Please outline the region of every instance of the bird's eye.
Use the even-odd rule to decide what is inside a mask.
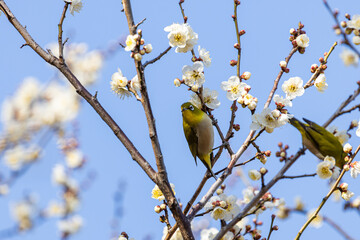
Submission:
[[[192,112],[194,109],[195,108],[191,105],[190,104],[189,108]]]

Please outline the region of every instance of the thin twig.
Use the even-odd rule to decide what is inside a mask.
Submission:
[[[169,50],[173,47],[169,46],[166,50],[159,54],[160,55],[155,58],[151,60],[147,61],[143,64],[143,68],[145,68],[147,65],[152,64],[159,60],[168,52],[169,52]]]
[[[144,19],[140,21],[140,22],[135,25],[135,31],[146,19],[145,17]]]
[[[335,48],[337,44],[337,42],[335,42],[331,47],[329,51],[326,54],[324,58],[324,60],[316,70],[305,85],[304,84],[304,89],[305,89],[313,85],[313,83],[312,82],[316,80],[316,79],[320,74],[323,70],[323,66],[326,65],[328,59],[330,55],[333,51]]]
[[[342,42],[348,46],[350,48],[360,57],[360,53],[351,43],[348,39],[347,35],[341,27],[341,25],[338,19],[338,14],[333,11],[330,6],[326,0],[323,0],[324,4],[326,8],[332,16],[338,27],[341,31],[341,35],[343,36],[343,40]]]
[[[270,104],[274,94],[277,89],[280,79],[282,76],[284,72],[285,71],[281,68],[275,80],[274,79],[274,83],[267,100],[264,106],[264,109],[268,107],[269,107]],[[286,64],[288,65],[289,62],[294,53],[298,50],[298,47],[293,47],[290,52],[288,56],[285,59]]]
[[[271,217],[271,221],[270,228],[268,236],[266,240],[270,240],[271,233],[274,231],[273,226],[276,215],[275,217],[274,213]]]
[[[298,233],[295,239],[295,240],[299,240],[302,234],[312,221],[316,218],[318,214],[329,198],[332,194],[337,188],[339,183],[346,171],[343,168],[339,176],[333,185],[328,193],[322,200],[318,207],[312,215],[301,228]],[[349,165],[357,154],[360,149],[360,145],[359,145],[352,156],[348,162]]]
[[[60,21],[58,25],[58,38],[59,52],[59,56],[60,64],[63,64],[64,62],[63,50],[64,46],[65,43],[63,43],[62,38],[63,31],[62,28],[64,20],[66,16],[66,12],[70,3],[66,2],[65,3],[64,8],[61,16]]]
[[[235,26],[237,42],[238,45],[237,50],[237,75],[240,79],[240,69],[241,51],[241,47],[240,34],[238,24],[237,9],[238,5],[236,1],[234,1],[234,16],[233,18]]]
[[[309,177],[313,177],[317,175],[318,174],[314,173],[312,174],[306,174],[294,176],[285,176],[285,175],[280,178],[282,179],[293,179],[300,178]]]

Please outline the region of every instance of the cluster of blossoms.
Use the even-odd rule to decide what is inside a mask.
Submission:
[[[276,128],[285,125],[289,120],[292,116],[292,115],[286,113],[282,113],[279,109],[272,110],[269,108],[264,108],[261,113],[256,113],[252,115],[252,122],[250,126],[251,130],[256,130],[264,128],[269,133],[273,132],[274,128]]]
[[[65,60],[67,65],[81,83],[85,86],[89,86],[95,83],[99,78],[99,73],[103,66],[104,58],[103,54],[99,50],[95,50],[89,51],[87,43],[73,43],[65,45],[63,52]],[[52,43],[47,46],[55,56],[58,56],[59,52],[59,47],[58,43]]]
[[[80,205],[79,190],[78,184],[76,180],[70,177],[64,165],[60,164],[56,164],[52,172],[52,179],[55,184],[61,186],[63,191],[62,196],[63,202],[51,201],[45,212],[46,216],[51,217],[58,217],[62,219],[58,223],[58,228],[64,237],[75,233],[79,231],[82,226],[82,217],[74,214],[78,209]],[[72,165],[71,163],[67,165]]]
[[[231,76],[228,80],[229,81],[223,81],[221,84],[221,88],[225,91],[227,92],[227,98],[231,101],[237,100],[237,102],[241,104],[243,107],[247,107],[251,110],[255,109],[257,105],[258,99],[249,94],[251,87],[247,84],[243,82],[241,82],[239,77],[235,76]],[[241,75],[243,79],[249,79],[251,74],[249,72],[245,72],[245,73]]]
[[[80,105],[80,99],[70,86],[66,86],[54,81],[44,85],[34,78],[28,76],[19,87],[13,96],[9,97],[3,102],[1,116],[1,120],[4,126],[1,141],[0,152],[4,152],[4,157],[5,163],[11,171],[19,171],[26,165],[35,161],[40,157],[41,148],[31,143],[36,134],[51,128],[57,129],[61,129],[63,125],[74,119],[78,113]]]
[[[131,97],[133,92],[133,94],[137,94],[138,91],[140,91],[141,87],[139,79],[137,75],[135,75],[129,82],[128,80],[122,73],[120,69],[118,69],[118,71],[113,74],[111,78],[111,83],[110,81],[112,91],[116,94],[122,99],[126,97]]]
[[[240,240],[244,240],[244,236],[243,235],[239,235],[247,228],[251,228],[250,227],[249,225],[246,225],[248,220],[247,218],[243,218],[242,220],[238,222],[235,226],[222,237],[222,240],[230,240],[235,239]],[[211,240],[215,238],[219,231],[215,228],[208,228],[210,229],[205,229],[201,230],[200,235],[200,240]]]
[[[319,177],[323,179],[327,179],[330,178],[335,179],[339,176],[340,172],[340,168],[336,166],[335,165],[336,162],[334,157],[330,156],[326,156],[323,161],[322,161],[317,165],[317,169],[316,172]]]
[[[309,37],[307,36],[305,31],[303,30],[304,26],[303,24],[299,23],[299,29],[297,30],[293,28],[290,29],[290,35],[289,39],[292,43],[294,47],[298,47],[298,52],[302,54],[305,52],[305,47],[306,49],[309,45]]]
[[[110,83],[112,91],[116,94],[122,99],[129,97],[133,94],[138,98],[138,93],[141,89],[141,85],[140,80],[136,74],[130,81],[125,77],[119,68],[118,71],[112,74]],[[141,61],[144,54],[152,52],[152,44],[146,44],[141,50],[140,46],[144,45],[145,41],[141,37],[142,31],[138,29],[138,34],[132,35],[128,35],[126,41],[125,51],[131,51],[131,57],[137,61]]]
[[[229,196],[223,193],[219,195],[211,197],[204,207],[205,212],[206,211],[211,211],[211,216],[216,220],[221,219],[219,220],[229,221],[235,217],[240,211],[240,207],[236,202],[237,198],[233,195]]]
[[[349,20],[347,21],[342,21],[341,24],[342,27],[345,28],[345,34],[347,34],[349,35],[353,33],[353,35],[352,42],[356,45],[360,45],[360,15],[355,15],[351,17],[348,13],[344,16]]]

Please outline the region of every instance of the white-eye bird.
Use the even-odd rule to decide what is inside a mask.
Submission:
[[[214,178],[217,179],[212,170],[212,151],[214,143],[214,132],[212,122],[208,115],[195,106],[191,102],[187,102],[181,105],[181,109],[183,120],[183,127],[185,136],[189,146],[191,152],[195,160],[196,165],[197,164],[196,157],[200,159],[205,166],[211,173]]]
[[[332,133],[328,131],[323,127],[311,121],[304,118],[302,119],[307,123],[302,123],[294,117],[290,119],[290,123],[299,130],[302,136],[302,141],[304,146],[317,157],[322,160],[327,156],[331,156],[335,158],[336,166],[342,169],[342,168],[345,163],[344,159],[347,154],[343,151],[343,147],[339,141]]]

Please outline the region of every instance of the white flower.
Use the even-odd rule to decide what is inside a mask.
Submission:
[[[13,148],[9,149],[4,153],[4,157],[5,163],[11,170],[16,171],[20,169],[23,165],[25,161],[26,156],[25,149],[22,145],[17,145]]]
[[[13,205],[12,206],[11,211],[13,216],[16,221],[21,222],[25,220],[30,219],[34,212],[34,207],[31,203],[27,201],[22,201],[24,202],[19,202]]]
[[[351,177],[356,178],[360,173],[360,162],[356,161],[352,163],[351,163],[350,167],[351,165],[350,173]]]
[[[211,90],[208,88],[204,88],[203,91],[203,99],[204,103],[207,107],[211,109],[215,109],[219,107],[220,105],[220,103],[218,99],[217,100],[218,92],[215,90]],[[191,97],[190,102],[200,109],[201,109],[201,102],[197,94],[193,93]]]
[[[210,55],[208,50],[207,52],[205,48],[200,48],[202,47],[198,46],[199,57],[201,58],[203,63],[205,67],[209,67],[211,64],[211,60]]]
[[[70,9],[69,9],[71,14],[74,15],[74,11],[79,13],[82,8],[82,4],[81,0],[68,0],[66,1],[70,3]]]
[[[227,80],[229,81],[223,81],[221,84],[221,88],[225,91],[227,92],[227,98],[231,101],[233,101],[240,97],[241,95],[245,90],[245,88],[249,88],[251,87],[241,81],[240,83],[240,79],[236,76],[232,76]]]
[[[276,94],[277,95],[274,95],[273,99],[275,103],[279,108],[288,107],[292,107],[292,103],[290,99],[281,97],[280,96]]]
[[[122,100],[124,97],[128,97],[132,95],[131,94],[126,87],[128,82],[127,78],[123,76],[123,75],[120,69],[118,69],[118,72],[116,72],[112,75],[111,79],[111,83],[110,81],[112,91],[119,95]]]
[[[141,87],[140,82],[137,75],[136,75],[131,79],[130,86],[133,90],[137,92],[140,91]]]
[[[359,59],[358,55],[354,52],[350,50],[344,48],[340,55],[340,57],[342,60],[345,66],[349,66],[352,65],[356,67],[358,65]]]
[[[243,202],[245,204],[249,203],[254,197],[258,192],[258,190],[255,190],[253,187],[249,186],[249,187],[245,189],[242,191],[243,197],[242,203]]]
[[[56,164],[52,171],[52,179],[54,183],[62,185],[66,184],[68,177],[65,170],[64,166],[60,164]]]
[[[200,240],[213,240],[218,233],[219,231],[215,228],[212,228],[208,229],[203,229],[200,234]],[[233,232],[232,231],[228,231],[221,239],[222,240],[233,240],[235,236]],[[241,240],[241,239],[242,238],[238,239]]]
[[[156,186],[152,189],[152,195],[151,197],[160,201],[166,200],[165,199],[165,198],[163,194],[159,188],[158,185],[154,185]],[[175,196],[175,188],[174,184],[171,183],[170,185]]]
[[[69,168],[76,168],[80,167],[83,163],[84,161],[84,157],[82,152],[78,149],[72,149],[74,150],[67,151],[65,155],[66,158],[65,159],[66,163]]]
[[[232,195],[228,196],[224,194],[220,194],[219,196],[215,196],[211,197],[204,207],[205,210],[212,210],[211,215],[215,220],[221,219],[227,221],[231,220],[232,219],[240,212],[240,208],[237,204],[236,201],[236,197]]]
[[[195,87],[199,88],[202,86],[205,81],[205,77],[203,72],[204,68],[203,62],[197,61],[191,66],[185,65],[182,69],[183,76],[182,76],[184,81],[187,86],[191,87]]]
[[[50,217],[63,217],[65,215],[66,211],[66,206],[65,208],[64,204],[55,201],[51,201],[45,211],[46,215]]]
[[[360,30],[360,15],[353,15],[351,19],[351,21],[350,19],[347,23],[347,27]]]
[[[175,232],[170,239],[171,240],[183,240],[183,238],[179,228],[175,231]],[[162,240],[164,240],[168,233],[168,229],[167,226],[164,226]]]
[[[64,220],[60,220],[58,223],[58,228],[62,233],[71,234],[78,232],[83,225],[83,220],[81,216],[77,215],[76,215]]]
[[[302,34],[300,35],[295,39],[298,46],[304,48],[308,47],[309,45],[309,39],[307,35],[306,34]]]
[[[139,36],[140,35],[136,34],[134,35],[128,35],[126,40],[125,43],[126,44],[125,51],[133,51],[135,48],[136,47]]]
[[[251,130],[257,130],[265,127],[266,131],[270,131],[275,128],[286,124],[292,116],[293,115],[286,114],[281,112],[277,110],[273,110],[273,111],[269,108],[264,108],[261,113],[256,113],[252,115],[252,122],[250,126]]]
[[[332,170],[335,165],[335,159],[332,157],[326,156],[324,159],[324,161],[319,163],[317,166],[317,171],[316,169],[317,174],[320,178],[325,179],[329,178],[333,175],[333,171]]]
[[[354,194],[354,193],[348,190],[344,191],[341,193],[341,197],[346,201],[349,201],[352,196],[353,198]]]
[[[164,31],[169,32],[168,37],[169,41],[169,45],[172,47],[176,47],[175,51],[178,52],[182,52],[184,53],[193,49],[194,45],[196,45],[197,44],[198,36],[187,23],[183,24],[176,24],[175,23],[171,25],[164,28]]]
[[[261,173],[259,171],[255,170],[249,170],[248,174],[250,179],[256,181],[260,179],[261,177]]]
[[[318,91],[322,93],[328,88],[328,84],[326,83],[326,79],[325,74],[320,74],[316,79],[314,83],[314,85]]]
[[[303,81],[300,77],[293,77],[286,81],[282,84],[282,89],[286,94],[286,98],[288,98],[291,100],[298,96],[302,96],[304,94]]]
[[[355,45],[360,45],[360,36],[353,36],[352,41]]]
[[[320,228],[322,226],[323,218],[319,215],[317,215],[312,221],[310,224],[312,226],[316,228]],[[307,214],[308,218],[312,217],[314,215],[315,211],[314,209],[312,210],[310,210]]]

